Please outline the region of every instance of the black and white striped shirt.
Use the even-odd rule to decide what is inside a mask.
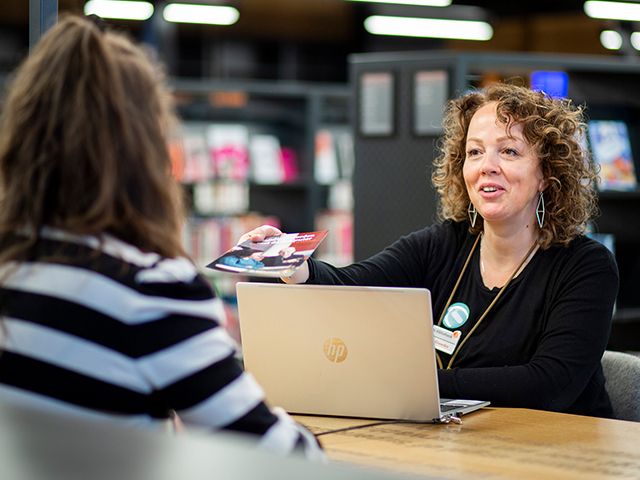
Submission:
[[[222,314],[221,302],[215,298],[208,283],[187,258],[165,258],[153,253],[145,253],[133,246],[105,234],[101,241],[94,237],[75,236],[58,230],[44,229],[35,260],[0,266],[0,301],[2,329],[0,335],[0,397],[20,403],[83,416],[150,425],[163,423],[173,409],[185,423],[215,429],[225,429],[258,434],[260,444],[271,450],[286,454],[301,446],[309,457],[323,457],[318,445],[310,433],[278,409],[271,410],[265,405],[263,392],[252,377],[241,369],[235,357],[235,344],[218,321]]]

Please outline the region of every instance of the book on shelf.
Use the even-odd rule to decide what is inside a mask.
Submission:
[[[594,160],[600,168],[600,180],[599,189],[604,190],[632,190],[637,188],[637,184],[631,147],[627,126],[623,121],[615,120],[591,120],[588,124],[588,135]]]
[[[283,182],[285,177],[281,157],[281,148],[279,140],[274,135],[260,134],[251,135],[250,144],[250,148],[251,168],[253,180],[259,184],[279,184]]]
[[[168,146],[169,153],[171,161],[171,168],[173,176],[180,182],[184,182],[185,162],[185,155],[182,137],[176,136],[170,139]]]
[[[250,240],[237,244],[207,266],[209,268],[227,272],[253,276],[272,277],[290,276],[310,257],[327,234],[327,230],[320,231],[284,234],[267,238],[260,242],[254,242]]]
[[[333,210],[349,212],[353,210],[353,186],[351,181],[347,179],[341,179],[329,186],[329,189],[327,201],[327,205],[330,210]]]
[[[182,139],[182,145],[183,149],[184,163],[181,174],[181,180],[185,183],[195,183],[205,181],[213,177],[213,171],[209,158],[207,145],[203,130],[195,127],[184,128]]]
[[[337,132],[336,131],[335,141],[338,157],[340,169],[340,177],[343,179],[352,179],[355,163],[355,154],[353,141],[353,137],[350,131],[346,130],[342,130]]]
[[[282,147],[280,150],[280,159],[282,168],[283,176],[283,182],[285,183],[292,182],[298,179],[299,175],[298,163],[297,158],[296,152],[293,148],[289,147]]]
[[[223,179],[243,180],[247,178],[249,173],[249,130],[247,126],[240,124],[212,124],[207,127],[206,135],[211,157],[216,177]]]
[[[316,258],[320,260],[325,261],[339,267],[348,265],[353,262],[353,213],[339,210],[320,211],[316,216],[315,223],[317,229],[331,231],[332,235],[327,238],[319,247],[316,252]]]
[[[317,183],[326,185],[330,185],[341,179],[351,179],[355,162],[353,140],[351,133],[342,128],[332,127],[327,127],[317,130],[315,137],[315,146],[314,177]]]
[[[193,206],[196,213],[200,215],[239,215],[249,210],[249,185],[244,181],[220,180],[214,180],[212,181],[196,183],[193,188]]]
[[[333,133],[327,129],[322,129],[316,132],[315,141],[315,151],[314,174],[315,180],[320,184],[330,184],[334,182],[339,178],[338,159]]]

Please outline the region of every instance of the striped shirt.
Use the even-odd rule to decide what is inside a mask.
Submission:
[[[163,424],[174,410],[184,423],[212,429],[224,429],[257,434],[261,445],[270,450],[285,454],[301,448],[309,458],[322,458],[322,453],[314,437],[279,409],[269,409],[265,404],[263,391],[251,376],[242,370],[236,359],[236,346],[218,320],[222,314],[221,301],[215,297],[208,283],[187,258],[165,258],[153,253],[146,253],[106,234],[101,241],[94,237],[75,236],[58,230],[44,229],[34,261],[4,264],[0,269],[0,398],[75,415],[149,425]]]

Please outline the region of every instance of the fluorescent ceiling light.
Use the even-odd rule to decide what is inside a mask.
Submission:
[[[621,35],[617,32],[612,30],[605,30],[600,33],[600,41],[602,45],[605,49],[612,50],[619,50],[622,45],[622,39]]]
[[[146,20],[150,18],[154,12],[154,8],[152,4],[148,2],[142,1],[110,0],[89,0],[84,7],[84,14],[89,15],[94,14],[102,18],[106,18],[132,20]]]
[[[180,23],[190,23],[220,25],[231,25],[237,22],[239,15],[239,11],[233,7],[196,4],[171,3],[166,6],[163,11],[163,16],[166,21]]]
[[[640,32],[633,32],[630,37],[630,42],[634,49],[639,50],[640,50]]]
[[[370,33],[378,35],[387,35],[417,37],[471,40],[488,40],[492,38],[493,32],[492,26],[485,22],[477,21],[455,20],[424,18],[381,16],[374,15],[367,18],[364,22],[365,29]]]
[[[410,5],[425,6],[442,7],[446,7],[452,4],[451,0],[348,0],[350,1],[354,1],[376,3],[384,3],[393,4]]]
[[[609,1],[586,1],[584,4],[584,11],[589,17],[603,19],[610,19],[632,21],[640,21],[640,3],[633,3]]]

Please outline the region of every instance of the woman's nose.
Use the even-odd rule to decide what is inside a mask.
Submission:
[[[499,154],[492,152],[486,152],[483,158],[482,163],[480,166],[480,170],[481,174],[494,174],[499,172]]]

